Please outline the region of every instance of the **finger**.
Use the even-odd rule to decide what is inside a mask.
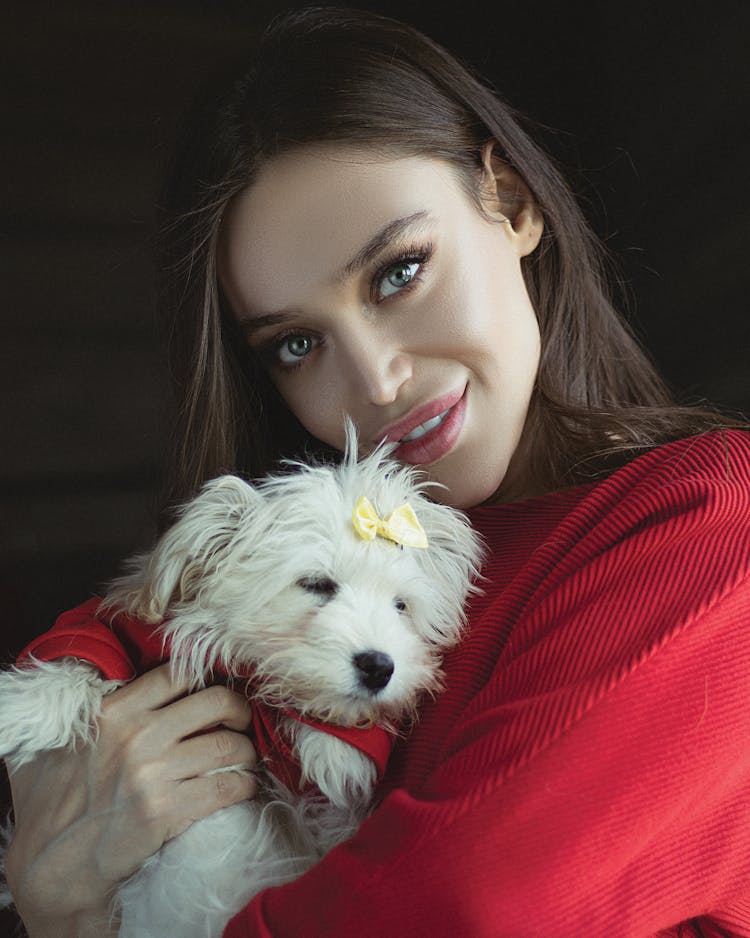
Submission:
[[[255,748],[247,735],[220,729],[184,740],[177,746],[170,760],[170,770],[174,780],[185,780],[205,773],[235,765],[245,766],[249,769],[255,769],[258,761]]]
[[[244,696],[221,685],[217,685],[196,692],[180,699],[162,709],[159,714],[159,729],[167,739],[180,739],[220,725],[239,732],[246,732],[252,724],[252,711],[250,703]]]
[[[206,817],[220,809],[256,797],[258,789],[257,782],[251,773],[229,771],[182,781],[174,792],[172,819],[169,824],[168,839],[184,831],[192,822]]]
[[[189,679],[176,680],[172,677],[170,664],[167,662],[147,672],[116,691],[104,700],[111,702],[116,699],[119,705],[133,706],[140,710],[161,708],[185,696],[189,690]]]

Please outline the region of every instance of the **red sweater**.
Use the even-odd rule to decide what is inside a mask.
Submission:
[[[36,638],[22,650],[18,657],[18,665],[32,660],[47,661],[73,656],[95,665],[106,680],[128,681],[170,659],[170,647],[157,626],[151,625],[123,613],[101,619],[96,617],[102,600],[93,598],[74,609],[62,614],[49,631]],[[276,777],[292,790],[310,790],[313,783],[302,781],[301,767],[280,728],[280,717],[286,716],[330,734],[350,744],[374,761],[378,779],[383,777],[395,740],[393,733],[377,726],[363,728],[338,726],[309,719],[292,710],[274,707],[253,696],[253,675],[251,670],[244,674],[238,674],[237,683],[244,681],[245,692],[253,699],[251,732],[258,756]],[[218,676],[226,679],[226,674],[217,669]]]
[[[679,938],[750,935],[750,435],[739,431],[684,439],[643,455],[602,482],[519,503],[475,509],[470,515],[491,546],[484,595],[472,601],[466,639],[446,657],[447,690],[423,707],[417,728],[393,753],[375,811],[356,836],[295,882],[263,892],[227,925],[224,938],[382,938],[387,935],[433,938]]]
[[[750,434],[733,432],[692,438],[647,453],[598,484],[505,506],[476,509],[470,515],[492,547],[485,595],[473,601],[467,638],[445,661],[448,689],[423,709],[418,727],[392,758],[383,788],[383,801],[357,834],[299,880],[258,895],[226,928],[224,938],[382,938],[386,935],[432,938],[641,938],[648,936],[750,936]]]

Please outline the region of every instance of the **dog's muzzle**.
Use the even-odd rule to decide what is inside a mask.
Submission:
[[[390,656],[381,652],[371,650],[354,655],[353,662],[357,671],[360,684],[367,689],[374,692],[380,691],[387,685],[391,678],[394,670],[394,663]]]

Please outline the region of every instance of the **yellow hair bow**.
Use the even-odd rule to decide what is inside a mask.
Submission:
[[[352,517],[354,528],[362,539],[372,540],[380,536],[407,547],[428,548],[428,542],[426,534],[418,520],[414,511],[408,503],[396,508],[385,521],[379,517],[372,504],[365,496],[361,496],[355,505]]]

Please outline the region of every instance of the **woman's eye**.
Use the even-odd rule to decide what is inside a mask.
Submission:
[[[277,347],[277,355],[280,363],[286,365],[292,365],[298,363],[312,351],[314,343],[312,337],[305,335],[290,335],[283,338],[279,343]]]
[[[380,298],[386,298],[396,293],[412,282],[417,275],[422,262],[415,261],[400,262],[390,267],[380,281],[381,288],[380,293]]]

